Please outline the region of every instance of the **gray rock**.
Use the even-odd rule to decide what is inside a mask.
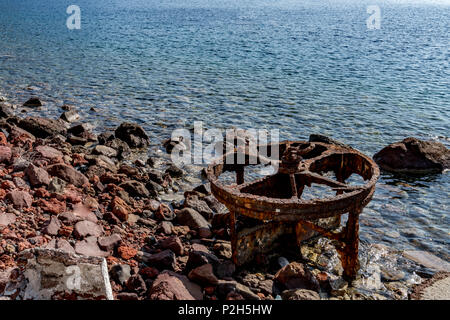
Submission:
[[[106,237],[101,237],[98,239],[98,243],[101,249],[107,251],[111,251],[115,248],[120,244],[122,240],[120,235],[118,234],[113,234],[113,235]]]
[[[23,280],[18,299],[29,300],[58,300],[70,298],[81,299],[104,299],[113,300],[113,297],[108,274],[106,260],[92,257],[84,257],[58,250],[36,248],[23,251],[20,256],[20,260],[25,260],[26,263],[23,274]]]
[[[115,264],[117,265],[113,265],[110,269],[110,274],[112,279],[117,283],[121,285],[125,285],[130,277],[131,277],[131,267],[127,264]]]
[[[450,272],[450,263],[439,258],[439,257],[435,256],[428,252],[422,251],[404,251],[403,256],[419,264],[436,271]]]
[[[218,280],[217,286],[217,290],[219,294],[225,297],[231,292],[233,292],[241,295],[244,299],[253,300],[260,300],[260,297],[249,289],[248,287],[239,283],[235,281],[222,280]]]
[[[173,271],[176,267],[176,255],[170,250],[168,249],[155,254],[150,254],[143,252],[138,252],[136,258],[141,261],[149,265],[149,266],[153,266],[161,270],[168,269]]]
[[[76,110],[70,110],[61,114],[60,118],[65,121],[71,123],[69,122],[74,122],[78,120],[80,117]]]
[[[109,157],[116,157],[118,154],[117,150],[114,149],[110,147],[103,145],[99,145],[95,146],[92,152],[95,154],[102,155]]]
[[[201,228],[210,229],[210,225],[204,217],[199,213],[193,209],[189,208],[184,208],[177,213],[177,220],[180,224],[189,226],[190,228],[195,229],[197,230]]]

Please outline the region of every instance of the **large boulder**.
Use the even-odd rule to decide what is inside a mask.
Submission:
[[[378,165],[384,170],[392,172],[407,173],[424,173],[441,172],[445,169],[450,168],[450,150],[441,143],[433,141],[423,141],[415,138],[409,137],[400,142],[394,143],[384,148],[373,156],[373,158]]]
[[[29,117],[20,120],[18,124],[19,127],[29,132],[35,136],[39,138],[43,138],[44,139],[58,134],[65,135],[66,133],[66,127],[61,121],[39,117]]]
[[[149,146],[149,138],[146,133],[142,127],[136,124],[132,123],[124,122],[115,130],[115,136],[121,140],[125,142],[132,148],[145,148]]]

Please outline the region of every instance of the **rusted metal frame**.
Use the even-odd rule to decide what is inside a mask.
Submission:
[[[347,279],[354,279],[359,269],[359,262],[358,258],[359,248],[359,216],[362,211],[363,207],[359,206],[356,206],[350,210],[348,214],[348,218],[346,226],[344,230],[343,248],[336,248],[340,256],[340,259],[344,272],[343,276]]]
[[[313,230],[330,239],[331,240],[341,241],[343,240],[345,236],[343,232],[333,232],[329,230],[319,226],[309,221],[305,220],[299,220],[297,224],[299,224],[308,227],[308,228]]]
[[[239,265],[237,250],[238,243],[253,239],[253,243],[248,245],[254,245],[254,237],[258,234],[263,237],[267,234],[259,232],[267,226],[256,227],[253,235],[252,228],[239,233],[236,227],[237,219],[240,214],[260,220],[279,221],[278,226],[288,225],[295,222],[295,228],[297,239],[301,239],[300,235],[308,228],[321,234],[339,243],[338,250],[344,269],[344,275],[349,278],[354,277],[358,269],[359,215],[365,205],[369,202],[373,195],[376,181],[379,175],[379,169],[371,159],[355,150],[350,150],[335,146],[317,143],[326,149],[319,156],[300,161],[297,167],[295,161],[297,156],[311,151],[315,149],[310,145],[302,149],[302,144],[308,144],[301,141],[281,143],[276,146],[281,150],[286,150],[292,145],[297,148],[292,156],[285,157],[288,161],[280,168],[279,173],[289,174],[291,183],[292,194],[301,195],[304,185],[309,185],[313,182],[328,185],[338,192],[336,197],[331,200],[321,200],[303,201],[294,197],[290,199],[279,199],[245,193],[241,193],[242,189],[253,184],[253,183],[243,183],[243,174],[238,173],[239,169],[243,169],[246,164],[238,166],[229,166],[218,163],[214,164],[207,169],[208,178],[211,182],[211,188],[214,195],[230,209],[231,219],[230,223],[232,239],[233,257],[234,262]],[[343,231],[337,233],[323,228],[305,219],[315,219],[348,213],[349,218]],[[315,170],[326,170],[328,164],[333,164],[337,181],[322,176],[316,173],[312,173],[301,178],[298,189],[294,174],[308,173],[310,166],[318,161],[323,161],[317,165],[313,165]],[[217,180],[223,170],[228,171],[236,171],[238,186],[232,187],[224,185]],[[364,186],[349,186],[343,182],[354,172],[361,174],[365,180],[370,179]],[[265,183],[263,178],[254,183]],[[329,155],[335,157],[328,160]],[[350,205],[351,201],[357,205]],[[272,235],[270,229],[268,234]],[[340,160],[335,158],[340,156]]]

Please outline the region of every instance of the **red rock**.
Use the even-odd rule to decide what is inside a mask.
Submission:
[[[191,282],[186,276],[180,275],[174,272],[169,271],[165,271],[158,275],[158,276],[155,280],[150,291],[150,299],[155,300],[203,300],[203,294],[200,286],[196,284]]]
[[[61,213],[65,211],[66,209],[66,203],[58,200],[54,198],[47,200],[43,199],[39,199],[38,202],[38,206],[42,208],[45,212],[56,215]]]
[[[81,220],[87,220],[96,223],[98,222],[98,219],[96,215],[90,210],[85,206],[80,203],[73,206],[73,212],[72,212],[74,216]]]
[[[62,236],[69,237],[70,237],[72,233],[74,228],[70,226],[62,226],[59,231],[58,234]]]
[[[73,212],[65,212],[61,214],[57,217],[65,224],[68,225],[72,225],[76,223],[77,222],[82,221],[82,219],[74,214]]]
[[[122,259],[127,260],[131,259],[131,258],[135,257],[138,251],[136,249],[126,246],[120,246],[117,251]]]
[[[65,164],[58,163],[50,166],[47,169],[48,173],[59,178],[64,180],[72,184],[77,187],[81,187],[86,184],[88,183],[88,179],[83,174],[72,167]]]
[[[0,213],[0,226],[7,226],[11,224],[16,222],[16,216],[14,213],[4,212],[2,213]]]
[[[87,162],[89,161],[85,160],[84,155],[75,153],[77,154],[72,154],[72,160],[73,158],[72,165],[74,166],[78,166],[83,165],[89,163]]]
[[[101,249],[107,251],[111,251],[120,244],[122,240],[120,235],[118,234],[113,234],[113,235],[106,237],[101,237],[98,239],[98,243]]]
[[[205,264],[203,265],[198,267],[192,270],[191,271],[188,276],[190,280],[191,280],[200,284],[207,285],[214,285],[218,283],[218,280],[213,271],[213,266],[210,264]]]
[[[39,189],[35,189],[35,194],[34,194],[36,198],[50,198],[51,195],[46,189],[42,188],[37,188]]]
[[[184,248],[182,243],[179,237],[175,236],[173,236],[166,239],[161,242],[161,247],[164,249],[169,249],[173,251],[176,255],[183,255],[184,253]]]
[[[49,146],[44,145],[40,145],[35,148],[35,151],[42,157],[50,160],[55,161],[62,159],[63,155],[60,151],[56,149]]]
[[[7,145],[8,143],[7,144],[7,139],[4,133],[2,132],[0,132],[0,145],[3,146]]]
[[[31,206],[33,201],[33,197],[27,192],[25,191],[13,190],[6,195],[6,199],[12,203],[15,208],[27,208]]]
[[[274,280],[285,286],[288,289],[305,289],[319,291],[320,288],[317,280],[314,276],[303,264],[296,262],[292,262],[281,269],[275,274]]]
[[[32,247],[30,243],[27,241],[20,241],[19,243],[18,241],[17,247],[17,251],[20,252],[24,250],[28,249]]]
[[[156,210],[155,215],[156,220],[163,221],[170,221],[174,219],[176,217],[174,212],[166,205],[161,203],[159,206],[158,210]]]
[[[6,190],[10,190],[15,189],[15,185],[12,181],[6,180],[1,183],[1,188],[5,189]]]
[[[209,228],[201,228],[198,230],[198,234],[200,238],[211,238],[212,234],[212,233]]]
[[[139,300],[138,295],[136,293],[126,292],[121,292],[116,295],[117,300],[130,301],[135,300]]]
[[[69,202],[74,203],[78,203],[82,202],[82,195],[76,190],[71,186],[64,188],[64,195]]]
[[[141,274],[145,280],[150,278],[152,279],[156,277],[159,273],[159,272],[156,268],[150,267],[147,267],[140,269],[139,274]]]
[[[122,221],[127,221],[128,219],[128,215],[130,210],[129,206],[125,203],[125,201],[120,198],[116,196],[112,201],[111,204],[111,210],[114,215]]]
[[[11,148],[10,148],[6,146],[0,146],[0,163],[7,162],[5,163],[9,163],[10,160],[12,155]]]
[[[136,275],[132,275],[128,280],[126,284],[127,289],[130,291],[135,291],[141,294],[147,291],[147,287],[143,278],[138,274],[134,274]]]
[[[75,253],[75,249],[71,246],[69,242],[63,239],[52,239],[45,247],[45,248],[52,249],[57,249],[65,251],[71,253]]]
[[[210,253],[210,250],[204,245],[197,243],[193,243],[191,247],[192,251],[197,251],[206,253]]]
[[[58,235],[58,232],[61,227],[61,222],[54,216],[52,216],[48,222],[48,224],[44,227],[43,232],[44,233],[49,235],[54,236]]]
[[[30,182],[31,186],[35,187],[43,185],[47,186],[50,182],[50,178],[48,174],[44,169],[37,167],[32,164],[31,163],[25,171],[24,171],[28,178],[29,183]]]
[[[206,287],[204,289],[206,294],[208,295],[212,295],[214,293],[215,289],[215,287],[211,286]]]
[[[76,223],[74,229],[74,235],[78,238],[82,238],[90,236],[99,237],[103,232],[103,228],[95,223],[87,220],[83,221],[81,221]]]
[[[97,238],[95,237],[89,237],[82,241],[78,241],[75,245],[75,253],[90,256],[105,257],[109,256],[109,252],[103,251],[100,249],[97,243]]]

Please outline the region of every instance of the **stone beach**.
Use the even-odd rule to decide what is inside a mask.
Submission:
[[[236,267],[231,260],[230,236],[227,227],[227,209],[211,195],[208,184],[187,184],[187,172],[174,166],[167,157],[149,157],[147,150],[152,139],[139,124],[124,122],[113,131],[95,132],[91,124],[82,120],[73,106],[63,106],[60,120],[20,115],[19,108],[5,102],[0,104],[0,297],[6,299],[97,299],[142,300],[154,299],[199,300],[281,299],[292,300],[345,299],[409,299],[415,286],[431,275],[421,269],[450,272],[449,262],[415,252],[403,254],[381,244],[371,244],[364,248],[368,253],[361,261],[361,271],[356,280],[349,283],[342,278],[342,269],[332,242],[323,238],[314,238],[307,241],[293,254],[286,253],[287,265],[279,264],[279,252],[263,258],[268,263]],[[43,279],[48,259],[57,262],[53,268],[60,268],[61,261],[66,265],[82,265],[81,276],[88,273],[87,280],[97,273],[105,285],[95,284],[75,290],[60,284],[66,276],[47,281],[45,290],[31,285],[36,277]],[[34,108],[44,104],[38,97],[32,97],[22,106]],[[431,169],[444,170],[448,165],[448,148],[445,164],[440,166],[430,162]],[[169,153],[177,141],[167,140],[162,147]],[[411,270],[404,270],[400,262],[407,259]],[[183,194],[181,201],[170,195]]]

